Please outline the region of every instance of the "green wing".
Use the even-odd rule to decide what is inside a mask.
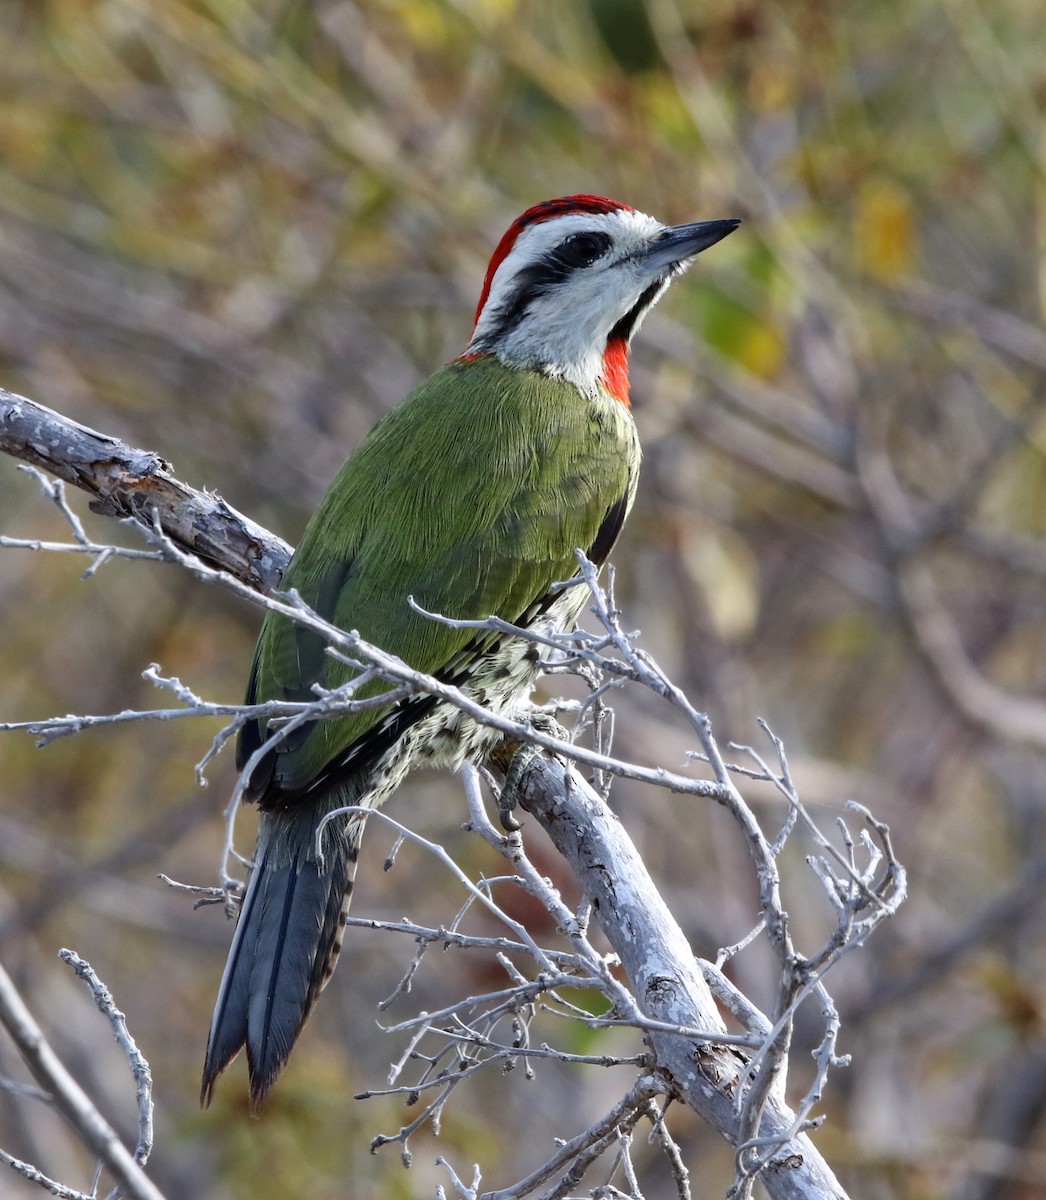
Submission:
[[[493,614],[515,622],[547,596],[552,585],[576,574],[575,547],[606,556],[631,503],[640,454],[631,417],[618,401],[585,399],[572,385],[536,373],[509,370],[492,358],[450,364],[427,381],[373,429],[343,467],[308,526],[283,582],[321,614],[424,672],[452,679],[485,649],[474,630],[454,629],[413,612],[406,601],[409,595],[424,609],[458,619],[483,619]],[[305,727],[278,745],[251,781],[266,806],[293,803],[314,781],[367,764],[410,722],[432,706],[426,698],[415,698],[396,709],[378,707]],[[314,683],[332,689],[352,678],[353,670],[327,656],[322,638],[284,618],[269,613],[259,639],[247,702],[312,699]],[[253,723],[241,735],[240,764],[268,737],[264,726]],[[358,695],[378,695],[391,685],[377,682]]]

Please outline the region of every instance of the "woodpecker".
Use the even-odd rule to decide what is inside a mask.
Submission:
[[[641,452],[629,405],[628,346],[645,313],[695,257],[738,227],[734,218],[669,226],[622,203],[588,194],[537,203],[513,222],[493,253],[481,291],[471,338],[463,354],[431,376],[374,427],[347,460],[310,521],[283,581],[317,612],[426,673],[456,686],[494,712],[507,713],[529,694],[537,674],[536,648],[525,640],[433,621],[408,603],[449,618],[481,620],[494,614],[519,626],[572,627],[585,603],[584,589],[555,587],[576,574],[576,548],[601,565],[617,540],[635,494]],[[370,682],[357,694],[380,702],[336,719],[314,721],[273,743],[250,774],[245,794],[261,811],[255,855],[216,1003],[204,1065],[201,1101],[209,1105],[217,1077],[246,1045],[251,1111],[260,1111],[339,955],[364,826],[362,816],[337,817],[324,827],[319,857],[316,832],[325,815],[344,806],[379,807],[418,764],[451,768],[481,760],[501,736],[427,694],[379,705],[389,682]],[[322,636],[271,612],[263,622],[247,690],[246,703],[310,700],[353,679],[354,668],[328,655]],[[236,752],[240,771],[276,730],[260,717],[243,726]]]

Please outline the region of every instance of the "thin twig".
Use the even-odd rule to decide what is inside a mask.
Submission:
[[[163,1200],[162,1194],[144,1173],[141,1166],[123,1145],[114,1131],[56,1055],[5,971],[0,964],[0,1022],[7,1031],[36,1081],[53,1096],[55,1106],[71,1124],[81,1142],[100,1159],[119,1186],[126,1200]]]
[[[72,967],[75,972],[88,986],[100,1010],[110,1023],[115,1038],[128,1060],[135,1081],[139,1115],[139,1140],[134,1155],[135,1161],[143,1167],[147,1162],[153,1146],[153,1118],[152,1077],[149,1065],[139,1049],[127,1026],[125,1014],[118,1009],[109,990],[98,977],[88,962],[69,949],[60,949],[58,957]]]

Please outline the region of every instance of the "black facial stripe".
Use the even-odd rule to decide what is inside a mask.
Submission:
[[[620,340],[629,341],[639,319],[656,301],[667,282],[667,277],[661,277],[645,289],[633,307],[616,323],[607,341]]]
[[[571,274],[572,268],[558,260],[553,255],[549,255],[521,271],[516,277],[517,290],[507,306],[503,308],[500,315],[502,320],[508,323],[522,315],[531,302],[565,280]]]
[[[520,270],[515,277],[515,290],[498,309],[492,311],[494,322],[474,348],[481,349],[496,344],[522,317],[533,301],[567,279],[571,274],[585,269],[604,256],[612,244],[612,239],[600,230],[569,235],[562,243],[548,251],[536,262]]]
[[[514,280],[516,289],[499,308],[493,312],[494,322],[484,335],[478,346],[494,345],[518,322],[533,301],[564,280],[576,269],[556,259],[554,252],[519,271]]]

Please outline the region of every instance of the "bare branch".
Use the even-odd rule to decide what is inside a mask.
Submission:
[[[55,1106],[69,1122],[83,1144],[98,1157],[117,1183],[127,1200],[163,1200],[162,1194],[144,1173],[138,1161],[123,1145],[115,1132],[58,1058],[21,998],[6,972],[0,964],[0,1020],[37,1082],[51,1094]],[[79,1197],[67,1189],[68,1195]]]
[[[736,1146],[738,1130],[736,1100],[744,1063],[727,1048],[679,1034],[680,1029],[724,1030],[718,1010],[682,932],[670,914],[631,841],[599,796],[576,774],[562,764],[541,755],[530,762],[519,787],[522,806],[539,819],[560,852],[567,858],[592,901],[604,931],[616,950],[645,1016],[674,1027],[675,1032],[652,1030],[648,1036],[660,1068],[686,1103]],[[774,1141],[774,1155],[762,1166],[760,1178],[773,1200],[844,1197],[843,1190],[809,1139],[796,1129],[796,1118],[772,1092],[767,1098],[759,1129],[760,1136]],[[609,862],[616,864],[613,873],[604,868]]]
[[[97,1200],[96,1195],[70,1188],[50,1178],[33,1165],[15,1157],[0,1149],[0,1160],[30,1182],[37,1184],[61,1200]]]
[[[126,1017],[116,1006],[111,993],[88,963],[70,949],[60,949],[59,958],[71,966],[78,976],[86,982],[100,1010],[109,1020],[115,1038],[127,1057],[135,1080],[139,1113],[139,1141],[134,1154],[135,1161],[143,1167],[147,1162],[153,1146],[153,1119],[152,1078],[149,1065],[140,1051],[126,1024]]]
[[[562,586],[587,586],[602,633],[535,634],[492,619],[476,625],[539,643],[552,669],[579,669],[591,689],[586,703],[548,706],[549,713],[574,712],[574,732],[490,714],[464,694],[320,618],[295,593],[258,596],[259,583],[221,536],[189,543],[160,509],[141,504],[133,516],[155,548],[150,553],[317,632],[333,654],[359,671],[351,682],[302,705],[210,706],[190,688],[150,667],[146,677],[175,693],[182,708],[149,715],[210,715],[228,719],[199,767],[200,771],[244,720],[263,711],[275,729],[259,756],[303,723],[425,692],[505,735],[489,764],[501,776],[514,746],[525,743],[545,750],[526,767],[520,789],[524,807],[540,820],[583,884],[585,897],[575,914],[529,860],[519,834],[504,837],[488,820],[474,769],[464,772],[472,828],[509,861],[513,873],[473,882],[443,849],[380,813],[399,833],[440,858],[465,889],[468,897],[448,929],[429,929],[410,922],[366,924],[412,934],[420,945],[390,1001],[406,992],[431,942],[495,951],[509,986],[462,998],[388,1027],[408,1035],[407,1047],[390,1075],[390,1092],[430,1100],[397,1134],[377,1135],[373,1147],[396,1141],[409,1162],[409,1138],[426,1121],[437,1130],[444,1107],[456,1084],[494,1063],[511,1065],[545,1057],[583,1061],[532,1041],[531,1024],[541,1012],[594,1026],[625,1025],[645,1032],[657,1072],[641,1076],[635,1087],[657,1087],[639,1096],[558,1153],[548,1174],[495,1195],[522,1196],[561,1170],[548,1198],[569,1192],[599,1155],[610,1150],[613,1161],[601,1194],[640,1196],[630,1158],[630,1130],[642,1114],[651,1115],[664,1147],[673,1145],[652,1102],[655,1093],[680,1097],[736,1146],[739,1166],[732,1195],[744,1200],[758,1176],[773,1199],[843,1197],[842,1189],[805,1135],[830,1070],[846,1062],[834,1053],[839,1021],[821,979],[841,954],[862,941],[904,898],[904,875],[890,848],[888,830],[861,810],[873,833],[855,842],[842,824],[843,850],[819,832],[798,798],[780,740],[768,730],[778,759],[773,771],[748,747],[759,771],[725,763],[707,720],[622,626],[613,595],[613,573],[604,589],[592,564],[579,555],[580,578]],[[606,784],[616,775],[722,803],[741,829],[759,880],[760,918],[752,934],[724,953],[731,955],[765,932],[778,958],[780,980],[771,1020],[755,1010],[713,967],[698,965],[630,843],[600,797],[560,760],[585,764]],[[695,735],[714,779],[697,779],[616,759],[608,753],[612,723],[602,701],[608,690],[627,682],[649,689],[679,714]],[[799,826],[812,833],[821,854],[810,862],[836,917],[837,929],[817,954],[803,958],[792,945],[776,859]],[[817,1051],[815,1081],[793,1114],[781,1098],[796,1007],[814,994],[820,999],[826,1032]],[[523,887],[542,903],[570,943],[571,953],[543,948],[493,900],[493,888],[506,884]],[[768,839],[734,783],[734,774],[772,781],[788,802],[786,817],[774,841]],[[254,760],[246,764],[229,806],[221,893],[232,906],[241,886],[226,871],[229,858],[247,862],[233,847],[233,817]],[[56,484],[48,492],[72,528],[71,546],[101,562],[121,550],[90,543]],[[458,927],[475,903],[485,905],[509,930],[508,938],[473,938]],[[629,979],[624,985],[587,940],[589,915],[596,914]],[[609,1015],[595,1016],[556,993],[564,987],[598,989],[614,1004]],[[64,718],[31,726],[44,739],[99,723],[136,719],[135,713],[96,718]],[[706,979],[747,1032],[727,1033]],[[377,677],[392,685],[376,699],[356,700],[361,681]],[[538,970],[532,979],[503,953],[507,949],[528,953]],[[584,1062],[648,1064],[644,1054],[620,1057],[584,1056]],[[681,1197],[689,1192],[678,1151],[672,1169]],[[409,1062],[421,1066],[416,1080],[397,1083]],[[471,1189],[452,1174],[459,1195],[476,1195],[478,1170]],[[597,737],[596,750],[576,743],[581,733]],[[203,889],[203,900],[217,899],[216,889]],[[367,815],[355,807],[332,815]],[[234,576],[210,564],[234,567]],[[511,1038],[495,1030],[510,1024]]]
[[[569,1188],[577,1183],[584,1171],[615,1139],[620,1128],[639,1119],[649,1101],[664,1091],[664,1083],[653,1076],[641,1076],[627,1094],[598,1122],[576,1137],[564,1143],[556,1154],[529,1176],[508,1188],[482,1194],[479,1200],[516,1200],[529,1194],[561,1170],[568,1170],[562,1182]],[[557,1189],[548,1196],[557,1196],[562,1193]]]
[[[216,563],[256,590],[269,591],[277,587],[291,555],[288,545],[232,508],[220,496],[191,488],[173,476],[170,465],[153,452],[141,450],[68,419],[28,399],[0,388],[0,450],[44,469],[93,495],[92,510],[102,515],[132,518],[144,527],[151,527],[156,513],[162,530],[180,547],[210,563]]]

